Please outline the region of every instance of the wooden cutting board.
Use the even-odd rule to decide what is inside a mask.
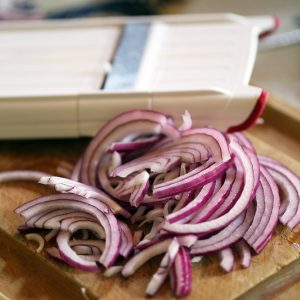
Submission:
[[[16,228],[22,223],[22,219],[14,214],[13,210],[22,203],[41,195],[50,193],[51,190],[33,183],[15,182],[0,185],[0,299],[112,299],[144,299],[144,293],[147,283],[159,264],[159,259],[154,259],[144,266],[133,276],[127,279],[118,276],[108,279],[104,278],[101,273],[87,273],[77,270],[55,261],[42,254],[34,254],[35,245],[27,241],[17,233]],[[253,294],[257,300],[260,296],[271,295],[298,276],[300,267],[298,261],[300,250],[293,243],[300,242],[300,227],[293,233],[279,225],[270,243],[262,253],[254,257],[250,268],[244,270],[240,267],[237,259],[233,272],[227,274],[219,267],[217,258],[212,255],[206,257],[199,263],[193,265],[193,293],[185,299],[233,299],[242,296],[246,299],[253,299]],[[249,132],[249,136],[253,141],[258,153],[264,154],[283,162],[300,176],[300,156],[299,152],[300,140],[300,113],[272,99],[269,104],[264,114],[265,124],[257,126]],[[45,171],[54,173],[60,161],[75,162],[87,143],[87,138],[78,140],[16,141],[0,142],[0,171],[24,168]],[[170,299],[174,298],[170,292],[169,285],[165,284],[154,299]],[[298,299],[297,295],[300,291],[300,286],[288,290],[289,299]]]

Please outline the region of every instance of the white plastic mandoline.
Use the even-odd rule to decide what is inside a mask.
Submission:
[[[246,17],[230,14],[206,14],[202,15],[160,16],[156,17],[111,18],[59,21],[42,21],[7,23],[0,23],[0,138],[37,138],[93,136],[102,124],[117,114],[132,109],[152,109],[174,115],[178,123],[185,110],[189,110],[196,125],[211,125],[223,130],[243,129],[254,123],[265,105],[267,94],[261,88],[248,85],[255,60],[258,40],[259,36],[271,31],[278,25],[277,19],[270,16]],[[117,50],[122,31],[125,25],[150,23],[150,29],[132,87],[124,89],[101,89],[114,63],[114,56]]]

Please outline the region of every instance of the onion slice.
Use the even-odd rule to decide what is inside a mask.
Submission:
[[[230,211],[216,219],[204,222],[197,224],[181,224],[173,223],[175,224],[166,223],[163,228],[165,231],[181,234],[196,234],[212,232],[222,228],[227,225],[241,214],[247,207],[249,203],[252,199],[252,194],[254,186],[254,176],[252,166],[250,160],[245,152],[239,144],[235,141],[231,141],[230,146],[237,159],[239,159],[244,171],[244,185],[243,190],[239,198],[235,204]]]
[[[226,272],[228,272],[232,271],[234,264],[234,257],[233,252],[231,248],[227,248],[220,250],[218,254],[219,254],[220,260],[220,265],[222,269]]]
[[[36,250],[37,253],[39,253],[43,250],[45,243],[44,239],[43,238],[40,234],[34,233],[29,233],[25,235],[26,239],[32,241],[34,241],[38,243],[38,248]]]
[[[160,265],[158,269],[152,277],[146,289],[146,294],[152,296],[156,293],[163,283],[168,275],[170,269],[172,265],[179,250],[180,246],[175,236],[172,242],[171,242],[167,251],[162,260]]]
[[[191,293],[192,285],[192,273],[191,260],[190,255],[188,251],[185,247],[180,247],[170,271],[171,285],[173,291],[176,296],[180,297],[184,297],[190,294]]]
[[[0,183],[8,182],[13,181],[31,181],[38,182],[42,176],[50,176],[47,173],[38,171],[22,170],[15,170],[13,171],[8,171],[0,172]]]

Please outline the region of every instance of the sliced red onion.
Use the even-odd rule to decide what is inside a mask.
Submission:
[[[226,169],[227,169],[230,164],[226,165],[222,163],[218,164],[214,164],[212,160],[208,160],[207,162],[200,166],[196,168],[192,171],[186,174],[168,182],[159,184],[153,187],[153,195],[159,198],[166,197],[178,194],[187,191],[192,190],[198,187],[215,180],[218,177],[223,174]]]
[[[192,273],[191,260],[190,255],[188,251],[185,247],[180,247],[170,271],[171,285],[172,289],[174,293],[177,297],[184,297],[190,294],[191,293],[192,285]]]
[[[257,157],[255,153],[249,149],[244,147],[244,150],[248,156],[251,162],[252,166],[253,173],[254,179],[254,185],[252,193],[251,199],[255,197],[256,191],[258,187],[260,176],[260,164]]]
[[[184,131],[188,130],[192,128],[192,121],[190,113],[186,110],[184,114],[182,115],[183,121],[182,125],[179,128],[180,131]]]
[[[218,178],[213,182],[215,182],[215,186],[212,196],[215,196],[218,192],[220,189],[222,185],[224,180],[221,178],[224,178],[224,175]]]
[[[59,229],[52,229],[51,231],[44,236],[45,241],[50,242],[48,241],[52,241],[55,237],[56,239],[57,234],[59,233]]]
[[[230,271],[234,264],[233,247],[238,251],[242,267],[248,267],[251,262],[250,246],[258,253],[265,247],[271,238],[278,220],[292,228],[300,222],[300,179],[288,169],[269,158],[258,157],[250,141],[242,133],[224,134],[212,128],[193,128],[190,114],[185,113],[182,126],[178,129],[174,127],[172,119],[168,116],[150,111],[132,111],[116,117],[99,131],[75,166],[61,164],[60,172],[73,180],[48,176],[41,179],[41,183],[52,185],[62,194],[41,197],[20,206],[15,212],[25,217],[25,225],[19,228],[20,232],[33,232],[39,228],[52,229],[45,237],[51,239],[56,236],[59,250],[55,247],[46,249],[47,253],[69,264],[85,270],[99,271],[99,262],[107,268],[106,275],[111,276],[121,270],[124,277],[130,276],[149,259],[160,254],[164,254],[160,267],[148,285],[147,294],[152,295],[158,290],[169,273],[174,294],[180,297],[191,292],[191,260],[189,255],[197,256],[209,253],[219,253],[223,270]],[[36,181],[44,174],[34,171],[0,172],[0,182],[25,179]],[[148,222],[152,223],[145,237],[140,230],[132,234],[128,224],[117,219],[115,215],[120,214],[128,220],[133,212],[131,223],[137,223],[134,229]],[[125,258],[125,266],[112,266],[121,255]],[[283,198],[280,207],[278,186]],[[75,240],[79,236],[83,240]]]
[[[111,266],[113,267],[109,267],[108,270],[107,268],[103,274],[105,277],[109,278],[121,272],[123,268],[123,266]]]
[[[125,277],[128,277],[132,275],[147,261],[153,257],[166,252],[172,241],[172,239],[168,239],[161,241],[154,244],[141,251],[129,260],[125,265],[122,271],[122,275]],[[187,235],[187,236],[178,237],[178,241],[180,245],[188,247],[192,246],[195,242],[197,238],[197,237],[191,235]]]
[[[93,220],[71,218],[67,220],[63,220],[62,223],[61,229],[63,229],[67,230],[73,234],[75,234],[78,230],[82,231],[83,230],[88,230],[92,232],[97,238],[101,239],[105,239],[106,237],[105,232],[102,226],[97,222]],[[82,236],[81,239],[84,239],[84,236]]]
[[[229,134],[229,136],[233,136],[238,139],[239,143],[243,146],[249,149],[255,153],[256,152],[252,144],[248,138],[241,132],[235,132],[231,134]]]
[[[157,197],[164,197],[173,195],[194,189],[200,186],[215,180],[225,172],[228,167],[232,164],[232,161],[227,161],[225,162],[213,163],[205,169],[201,166],[197,168],[183,176],[181,176],[176,179],[170,181],[166,183],[159,184],[153,188],[153,195]],[[207,162],[212,163],[210,160]]]
[[[285,177],[297,191],[298,197],[292,196],[294,197],[289,198],[289,204],[286,209],[285,212],[287,216],[288,217],[294,214],[294,216],[289,220],[287,225],[292,229],[300,223],[300,180],[298,176],[288,169],[282,165],[272,159],[261,156],[259,156],[260,163],[265,167],[273,171],[275,171]],[[290,184],[286,185],[286,186],[291,194],[292,195],[294,195],[294,192],[290,185]],[[295,215],[294,212],[294,208],[297,204],[297,209]]]
[[[234,257],[232,249],[228,247],[228,248],[223,249],[218,252],[220,259],[220,265],[222,269],[226,272],[228,272],[232,271],[234,264]]]
[[[130,216],[128,212],[123,208],[109,196],[102,191],[94,187],[91,187],[81,183],[71,180],[59,177],[54,176],[48,177],[50,176],[45,176],[40,178],[39,183],[47,185],[53,186],[57,191],[65,193],[71,193],[88,198],[93,198],[98,200],[104,203],[109,206],[114,213],[124,215],[122,216],[128,217]]]
[[[272,235],[272,231],[273,232],[278,221],[280,203],[279,192],[276,184],[269,172],[263,167],[261,167],[261,176],[264,176],[267,182],[271,189],[272,193],[273,200],[272,211],[270,217],[266,226],[265,226],[263,234],[258,238],[252,246],[254,250],[258,251],[258,249],[262,250],[261,246],[268,238],[268,236]]]
[[[241,240],[235,244],[235,248],[237,249],[240,259],[240,263],[243,268],[247,268],[250,267],[251,261],[252,258],[250,249],[248,245],[244,240]]]
[[[249,229],[248,233],[245,234],[244,238],[252,248],[256,251],[258,251],[259,246],[263,243],[272,232],[274,228],[277,223],[279,212],[279,195],[277,187],[272,177],[268,173],[265,168],[261,166],[261,180],[260,178],[261,185],[263,192],[263,196],[260,190],[257,194],[256,202],[264,202],[264,204],[257,204],[255,217],[251,226]]]
[[[180,196],[179,200],[176,205],[173,211],[174,213],[179,210],[185,207],[190,202],[194,199],[194,195],[196,195],[198,194],[196,190],[196,193],[195,190],[190,190],[192,191],[188,191],[178,195]],[[169,202],[170,202],[169,200],[166,204]],[[176,194],[175,197],[173,198],[176,198]]]
[[[156,112],[144,110],[137,110],[121,114],[114,118],[98,131],[95,137],[88,146],[83,157],[80,178],[83,183],[95,186],[96,184],[96,175],[99,162],[104,153],[107,151],[112,143],[120,140],[128,134],[161,134],[166,132],[173,138],[178,138],[178,132],[174,127],[172,131],[169,127],[171,127],[168,123],[168,118],[164,115]]]
[[[125,259],[129,255],[133,248],[133,237],[131,231],[126,223],[119,221],[120,228],[121,232],[121,238],[120,255],[122,255]]]
[[[94,251],[93,247],[82,245],[80,245],[76,246],[78,245],[71,247],[76,253],[76,254],[81,255],[90,255],[95,254]],[[96,247],[95,249],[97,249]],[[99,254],[98,252],[97,254]]]
[[[280,207],[280,222],[285,225],[296,215],[300,200],[300,197],[298,197],[297,191],[295,187],[288,178],[283,175],[275,170],[271,169],[272,168],[267,168],[267,169],[272,176],[279,188],[281,192],[282,203],[283,203]]]
[[[40,228],[51,229],[60,229],[61,227],[61,221],[65,219],[72,218],[78,218],[84,220],[96,220],[94,217],[84,212],[75,212],[74,210],[70,209],[55,209],[53,210],[47,211],[43,211],[40,213],[34,215],[26,220],[26,224],[29,226]]]
[[[205,239],[199,240],[194,244],[191,250],[191,255],[200,255],[209,253],[224,249],[241,239],[249,227],[253,219],[254,213],[254,208],[252,202],[246,212],[241,214],[226,227],[214,235]]]
[[[247,207],[252,198],[251,199],[254,186],[254,178],[252,166],[249,158],[245,152],[239,144],[235,141],[231,141],[230,146],[237,159],[239,159],[242,165],[244,172],[244,185],[243,190],[239,198],[233,207],[225,214],[216,219],[204,222],[197,224],[180,224],[172,223],[174,224],[166,223],[163,228],[163,229],[170,232],[182,234],[197,234],[210,232],[215,231],[219,229],[224,227],[239,216]]]
[[[57,194],[54,195],[42,197],[24,204],[15,210],[16,213],[20,214],[26,218],[29,218],[44,211],[46,212],[54,209],[69,208],[89,213],[96,217],[105,230],[106,234],[106,247],[101,257],[100,261],[105,267],[111,266],[119,255],[119,247],[121,239],[119,226],[117,220],[106,205],[94,199],[88,198],[88,199],[72,194]]]
[[[272,238],[272,234],[271,234],[258,246],[256,251],[258,252],[256,253],[260,253],[266,246],[271,239]]]
[[[119,180],[114,181],[110,178],[108,174],[110,174],[112,166],[114,166],[115,161],[113,158],[113,154],[112,156],[105,154],[107,155],[104,155],[101,161],[101,168],[98,169],[98,176],[100,185],[102,190],[103,190],[113,197],[118,199],[118,195],[115,191],[115,187],[119,184]]]
[[[158,233],[157,226],[155,226],[156,224],[154,223],[152,227],[150,232],[144,236],[144,238],[135,246],[135,250],[141,251],[153,245],[158,242],[160,242],[172,237],[172,235],[170,234],[166,234]]]
[[[239,198],[243,189],[244,181],[244,172],[241,164],[238,159],[234,159],[235,169],[236,167],[236,173],[234,182],[232,186],[229,194],[226,198],[222,205],[210,216],[210,220],[216,219],[217,218],[228,212],[234,205]]]
[[[125,183],[120,190],[116,189],[115,188],[115,192],[119,194],[121,198],[124,194],[126,195],[130,193],[129,203],[133,206],[137,208],[143,199],[149,188],[149,175],[147,171],[145,171],[136,175]]]
[[[220,188],[209,201],[205,203],[205,204],[195,215],[192,219],[190,223],[199,223],[208,220],[215,211],[220,207],[221,207],[224,202],[229,195],[236,176],[236,171],[234,167],[231,167],[226,171],[225,176],[225,180],[221,187]]]
[[[46,249],[46,253],[50,256],[54,258],[62,261],[68,264],[68,262],[64,260],[64,259],[60,254],[59,250],[55,247],[49,247],[47,248]],[[90,262],[95,262],[99,260],[99,255],[78,255],[79,258],[85,261]]]
[[[159,198],[151,196],[150,196],[146,194],[144,198],[141,203],[145,206],[151,206],[151,207],[156,205],[165,204],[169,201],[174,199],[174,197],[165,197]]]
[[[114,169],[122,164],[122,156],[116,151],[114,151],[111,156],[111,162],[110,166],[108,170],[108,171],[110,174],[113,170]]]
[[[41,177],[45,176],[49,176],[50,175],[44,172],[35,171],[25,170],[15,170],[13,171],[8,171],[0,172],[0,183],[2,183],[12,181],[31,181],[38,182]]]
[[[194,256],[191,261],[193,263],[191,264],[196,264],[201,262],[203,258],[203,256]]]
[[[43,250],[45,243],[44,239],[43,238],[40,234],[34,233],[29,233],[25,235],[26,239],[32,241],[36,242],[38,244],[38,248],[36,250],[37,253],[39,253]]]
[[[195,170],[168,182],[156,185],[153,192],[154,196],[162,197],[175,194],[186,191],[206,183],[215,179],[227,169],[232,162],[231,154],[228,148],[228,144],[224,136],[219,132],[213,129],[207,128],[203,128],[201,129],[193,129],[183,132],[182,134],[184,142],[189,142],[202,145],[209,149],[215,163],[206,169],[200,171],[196,168]]]
[[[105,242],[98,240],[70,240],[69,244],[72,248],[76,246],[85,246],[90,248],[93,252],[97,252],[92,254],[101,254],[105,248]]]
[[[177,237],[175,237],[172,242],[171,242],[167,251],[163,258],[159,267],[152,277],[146,289],[146,294],[152,296],[156,293],[164,282],[168,275],[170,269],[172,265],[179,250],[180,246],[176,238]]]
[[[142,156],[120,166],[115,169],[110,175],[114,177],[118,176],[123,178],[135,172],[139,172],[142,170],[148,169],[154,173],[162,173],[167,172],[178,166],[182,162],[191,164],[207,160],[209,154],[207,150],[204,146],[200,144],[196,146],[195,144],[191,142],[187,143],[181,139],[180,142],[171,144],[165,148],[150,152]]]
[[[203,186],[203,187],[199,194],[191,202],[181,209],[167,216],[166,219],[169,223],[174,223],[179,221],[185,218],[185,222],[189,221],[194,215],[193,214],[198,211],[198,209],[202,207],[210,198],[213,192],[215,184],[216,183],[212,182]]]
[[[120,142],[116,142],[112,143],[110,147],[109,146],[109,151],[113,152],[114,151],[120,151],[118,152],[127,151],[138,150],[142,148],[149,147],[153,145],[160,140],[160,136],[159,135],[155,135],[157,136],[153,136],[144,138],[137,139],[133,141]]]
[[[85,271],[94,272],[98,272],[99,268],[96,262],[92,262],[85,260],[78,256],[76,252],[70,247],[69,242],[71,236],[69,232],[65,231],[60,231],[58,235],[57,236],[57,243],[60,256],[62,257],[65,262],[72,266],[80,269]]]
[[[128,261],[125,265],[122,271],[122,275],[125,277],[128,277],[132,275],[147,261],[153,257],[166,252],[172,240],[168,239],[161,242],[156,243],[142,251],[137,254]]]
[[[247,231],[244,236],[244,239],[249,243],[250,243],[259,237],[262,233],[264,229],[264,223],[261,223],[261,221],[264,217],[265,223],[271,213],[273,201],[267,201],[267,204],[266,201],[266,195],[270,196],[271,192],[269,186],[270,185],[264,185],[264,189],[261,183],[260,184],[257,190],[255,199],[256,205],[255,213],[252,224],[251,225]],[[262,178],[261,181],[265,182],[265,178]]]

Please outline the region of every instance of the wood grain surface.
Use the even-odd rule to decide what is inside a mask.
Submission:
[[[51,190],[37,184],[22,182],[0,184],[0,299],[112,299],[143,299],[146,286],[152,274],[158,266],[159,259],[153,259],[130,278],[125,279],[120,276],[108,279],[104,278],[101,273],[86,273],[72,268],[48,258],[45,254],[34,254],[35,244],[27,241],[15,230],[22,223],[22,219],[14,214],[13,210],[22,203],[41,195],[50,193]],[[271,296],[278,288],[282,290],[289,281],[271,286],[265,280],[272,280],[271,276],[279,272],[299,258],[299,249],[292,244],[296,242],[300,243],[300,227],[293,232],[279,225],[270,243],[262,253],[254,257],[250,268],[244,270],[240,267],[237,259],[233,272],[227,274],[219,267],[217,258],[213,255],[207,256],[199,263],[193,265],[193,293],[185,299],[234,299],[242,296],[246,292],[250,293],[252,288],[266,289],[263,284],[268,288],[268,295]],[[0,142],[0,171],[18,169],[28,169],[41,170],[54,174],[60,161],[74,163],[84,148],[88,140],[80,140],[10,141]],[[256,127],[249,132],[249,136],[254,143],[258,153],[268,155],[286,164],[300,176],[299,150],[300,140],[294,132],[282,131],[273,124],[280,122],[284,128],[284,117],[294,126],[300,123],[294,111],[283,111],[279,120],[277,119],[279,109],[276,101],[272,101],[265,113],[265,124]],[[154,299],[174,299],[170,290],[167,282]],[[298,288],[290,294],[289,299],[296,299]]]

